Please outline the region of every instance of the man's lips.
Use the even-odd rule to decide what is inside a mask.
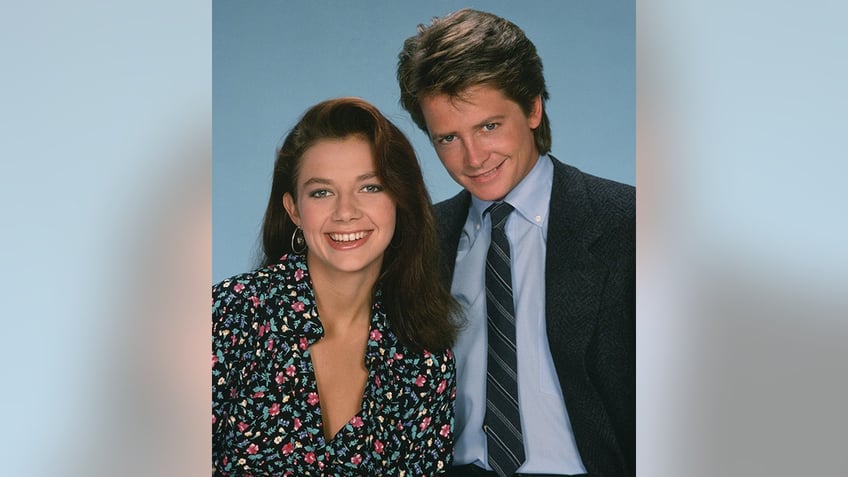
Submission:
[[[501,166],[507,161],[505,159],[494,167],[483,172],[478,174],[466,174],[472,181],[477,182],[486,182],[494,178],[500,170]]]

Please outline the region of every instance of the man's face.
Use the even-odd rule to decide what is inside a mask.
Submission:
[[[490,201],[502,199],[526,176],[536,163],[539,154],[535,145],[533,131],[541,123],[542,109],[541,97],[537,97],[532,111],[526,116],[518,104],[504,96],[497,88],[481,85],[469,88],[460,95],[460,99],[452,99],[446,94],[431,95],[421,99],[420,104],[433,145],[442,163],[454,180],[479,199]]]

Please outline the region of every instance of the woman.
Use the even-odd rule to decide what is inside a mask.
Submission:
[[[213,463],[215,475],[433,475],[443,472],[451,462],[453,433],[454,363],[449,347],[456,333],[453,317],[455,303],[438,275],[434,222],[427,193],[413,148],[404,135],[373,106],[355,97],[324,101],[309,109],[288,135],[278,153],[262,233],[265,258],[260,269],[222,281],[213,287]]]

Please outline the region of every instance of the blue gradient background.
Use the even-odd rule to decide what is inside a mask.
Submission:
[[[91,0],[69,3],[54,0],[4,4],[0,12],[0,293],[3,432],[0,437],[3,476],[209,476],[209,287],[212,278],[211,215],[212,4],[202,1],[169,2],[153,0],[133,5]],[[636,176],[638,181],[638,474],[642,476],[843,475],[846,468],[848,325],[848,235],[843,194],[848,131],[848,38],[843,30],[848,6],[833,0],[804,2],[647,0],[637,2]],[[534,25],[563,8],[580,8],[577,0],[530,4],[528,12],[511,17],[541,44]],[[274,146],[294,118],[273,105],[267,134],[275,137],[255,153],[270,161]],[[414,25],[451,8],[435,1],[410,20]],[[567,146],[572,128],[555,122],[555,151]],[[300,90],[286,93],[306,105],[313,101]],[[543,51],[547,69],[561,43]],[[567,95],[554,89],[553,108]],[[402,37],[412,25],[392,25]]]
[[[399,105],[399,90],[395,77],[397,56],[405,39],[414,34],[417,25],[465,6],[489,11],[514,21],[534,41],[542,59],[551,98],[547,105],[553,131],[553,153],[560,159],[593,174],[635,184],[635,5],[634,1],[594,2],[554,1],[516,2],[512,1],[368,2],[327,1],[319,2],[282,2],[266,0],[246,3],[213,1],[213,280],[250,270],[255,262],[262,217],[267,204],[275,151],[290,128],[309,106],[333,96],[360,96],[376,105],[405,132],[417,151],[433,201],[440,201],[461,190],[442,167],[430,143]]]

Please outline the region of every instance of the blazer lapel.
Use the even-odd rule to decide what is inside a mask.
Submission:
[[[608,273],[607,268],[590,253],[589,247],[599,234],[598,225],[589,218],[591,205],[579,171],[554,159],[554,174],[549,217],[546,259],[546,325],[551,352],[560,378],[568,401],[569,382],[583,376],[585,352],[595,329],[603,285]]]

